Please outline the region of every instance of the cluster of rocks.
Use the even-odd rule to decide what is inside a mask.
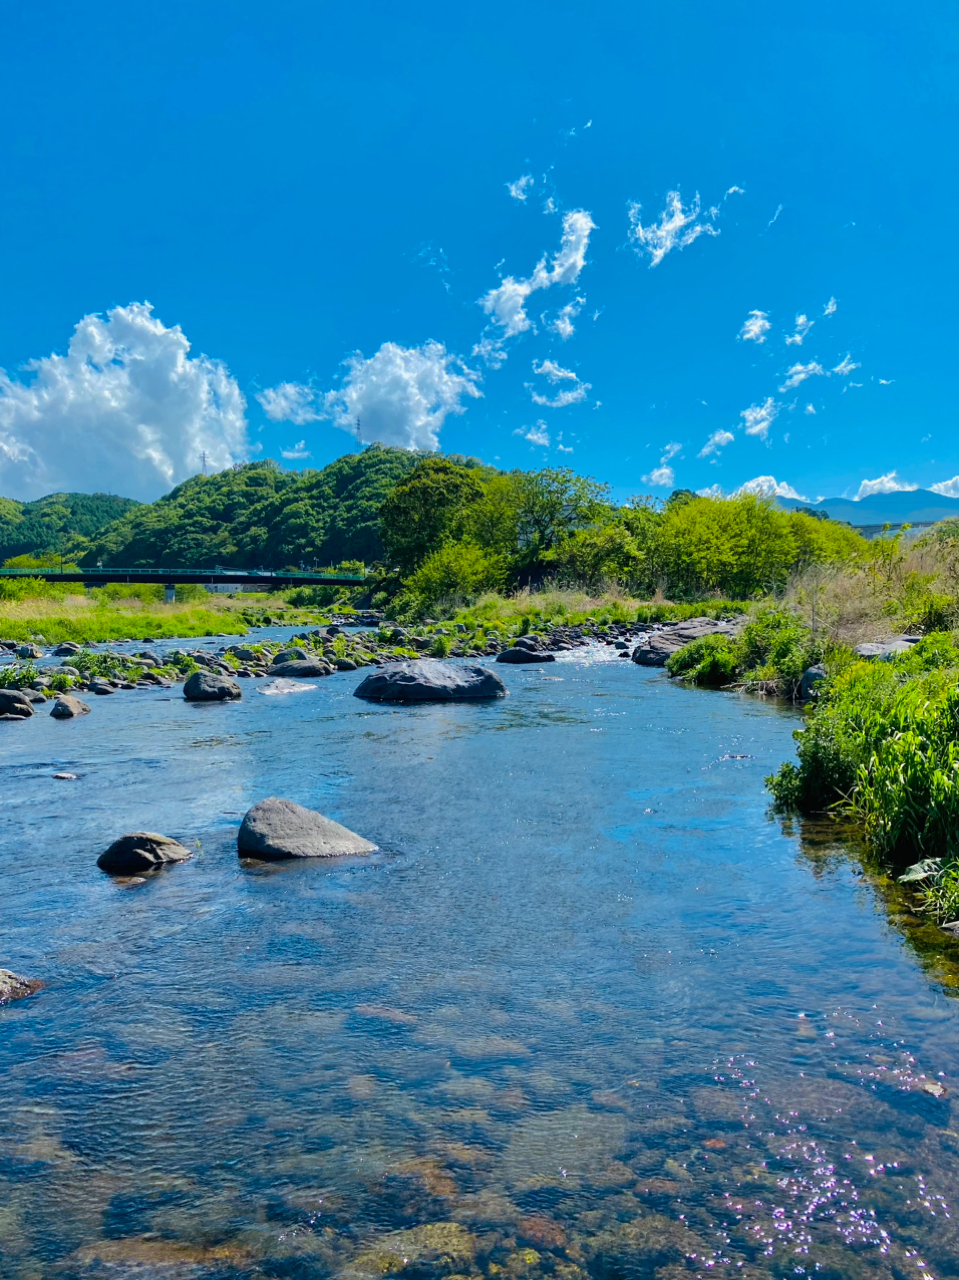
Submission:
[[[632,661],[643,666],[664,667],[671,656],[694,641],[710,635],[735,635],[738,628],[735,621],[719,621],[705,617],[698,617],[680,623],[653,625],[640,628],[644,633],[632,653]]]

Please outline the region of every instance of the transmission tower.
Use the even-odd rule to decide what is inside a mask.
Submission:
[[[362,452],[361,426],[361,422],[359,418],[357,418],[355,432],[358,452]]]

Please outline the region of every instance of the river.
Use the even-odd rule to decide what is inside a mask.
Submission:
[[[339,674],[298,695],[265,698],[246,680],[240,704],[185,704],[177,688],[96,697],[90,717],[0,725],[0,964],[47,981],[43,992],[0,1009],[0,1275],[5,1280],[95,1277],[493,1276],[506,1280],[704,1276],[946,1277],[959,1275],[953,1198],[959,1188],[959,1135],[952,1090],[959,1073],[959,1010],[941,970],[922,966],[880,892],[829,830],[792,831],[770,816],[762,779],[792,752],[797,713],[755,698],[693,690],[594,649],[539,667],[499,667],[512,696],[484,705],[377,707],[351,696],[362,673]],[[235,857],[236,830],[246,808],[269,794],[286,797],[331,815],[381,846],[366,860],[245,867]],[[195,858],[139,885],[117,884],[96,870],[96,857],[118,834],[155,829],[198,849]]]

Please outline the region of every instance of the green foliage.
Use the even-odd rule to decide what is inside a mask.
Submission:
[[[398,483],[383,503],[380,513],[380,527],[387,560],[405,576],[414,571],[433,554],[462,534],[467,509],[483,497],[483,487],[474,470],[459,466],[440,456],[422,459],[407,477]]]
[[[5,498],[0,499],[0,562],[25,555],[44,557],[42,553],[56,554],[56,562],[59,567],[59,553],[96,535],[109,524],[138,506],[133,500],[105,494],[87,494],[59,493],[28,503],[21,503]],[[54,567],[44,564],[35,567]]]
[[[476,597],[484,591],[494,589],[503,584],[504,568],[499,558],[490,555],[474,543],[460,542],[447,545],[432,553],[418,569],[408,578],[403,591],[394,603],[396,617],[421,617],[436,611],[439,607],[452,608]]]
[[[69,592],[67,587],[59,583],[49,583],[40,578],[24,578],[10,579],[0,578],[0,602],[17,602],[32,599],[64,600]]]
[[[731,684],[739,673],[740,669],[737,649],[731,638],[721,635],[710,635],[693,641],[671,657],[667,663],[668,673],[704,687],[721,687]]]
[[[104,607],[61,615],[53,614],[34,617],[5,616],[2,620],[2,631],[6,638],[24,641],[33,640],[40,631],[48,643],[57,644],[67,640],[82,643],[98,643],[129,638],[146,641],[163,638],[183,638],[221,634],[244,635],[247,628],[239,615],[200,609],[167,613],[139,612]]]
[[[165,596],[164,586],[160,584],[130,584],[113,583],[91,589],[90,595],[97,605],[109,605],[124,601],[135,600],[145,604],[163,603]]]
[[[795,696],[804,671],[823,657],[823,650],[803,622],[787,610],[776,606],[761,607],[736,636],[708,636],[687,645],[666,662],[670,674],[700,685],[714,687],[735,684],[741,687]]]

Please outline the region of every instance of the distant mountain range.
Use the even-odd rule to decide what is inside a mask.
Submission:
[[[895,525],[936,522],[959,514],[959,498],[950,498],[925,489],[907,490],[874,495],[859,501],[842,498],[828,498],[814,504],[779,498],[781,505],[792,510],[799,509],[826,512],[832,519],[847,522],[854,526],[873,526],[888,523]]]

